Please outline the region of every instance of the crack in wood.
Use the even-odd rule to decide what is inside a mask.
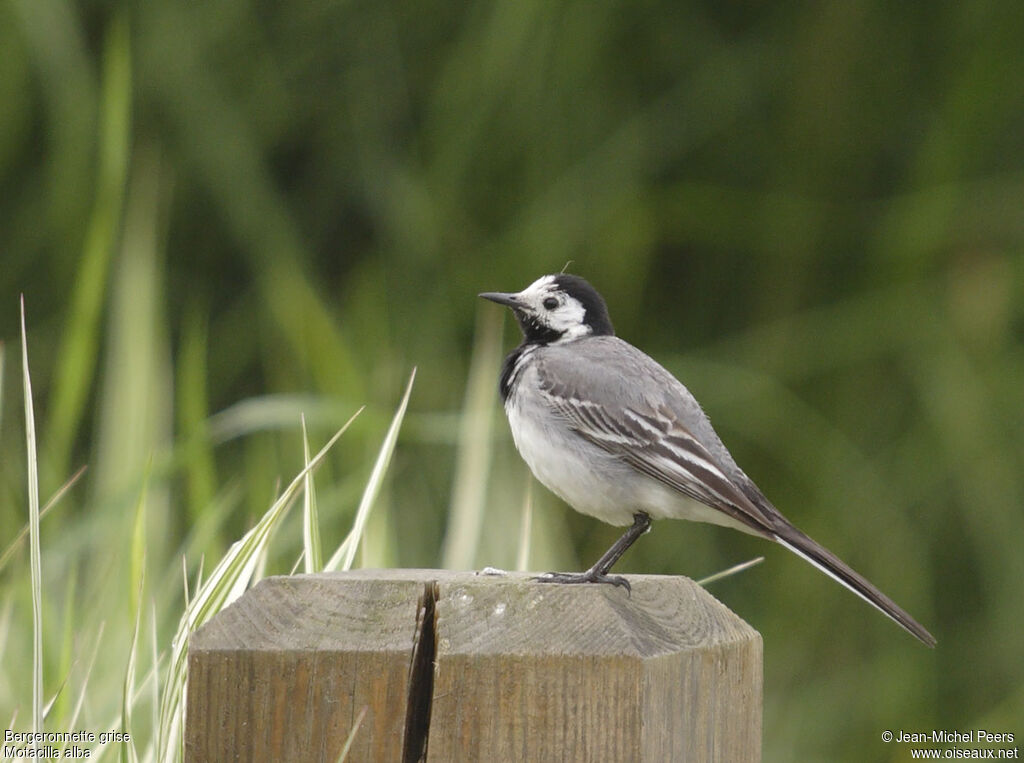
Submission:
[[[426,759],[429,732],[436,652],[436,606],[439,596],[439,587],[437,581],[429,581],[425,585],[418,609],[417,626],[413,647],[406,712],[406,722],[403,743],[403,763],[415,763]]]

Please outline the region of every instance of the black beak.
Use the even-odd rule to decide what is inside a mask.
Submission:
[[[514,308],[521,304],[517,294],[511,293],[489,292],[485,292],[478,295],[481,298],[500,304]]]

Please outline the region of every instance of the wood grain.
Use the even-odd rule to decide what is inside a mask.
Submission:
[[[185,759],[196,761],[335,761],[361,709],[368,708],[348,760],[401,760],[409,671],[418,611],[424,587],[419,581],[353,580],[341,581],[319,576],[267,578],[193,634],[190,640]]]
[[[368,708],[348,759],[352,761],[461,761],[755,761],[761,759],[761,636],[696,584],[681,577],[629,576],[633,594],[608,586],[541,584],[524,575],[490,576],[432,570],[360,570],[355,572],[267,579],[191,636],[185,754],[189,761],[267,760],[280,761],[335,760],[360,710]]]

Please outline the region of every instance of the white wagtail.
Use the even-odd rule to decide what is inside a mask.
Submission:
[[[630,588],[625,578],[607,574],[612,566],[639,537],[650,529],[651,518],[675,518],[702,521],[737,529],[780,543],[867,601],[928,646],[935,646],[935,638],[892,600],[829,551],[794,527],[736,464],[692,394],[659,363],[615,335],[604,300],[591,285],[577,275],[545,275],[519,293],[481,293],[480,297],[510,307],[522,328],[523,342],[504,359],[499,388],[517,449],[539,481],[578,511],[617,526],[632,525],[590,569],[582,573],[550,573],[537,580],[560,583],[608,583]]]

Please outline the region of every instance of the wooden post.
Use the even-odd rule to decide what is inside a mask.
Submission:
[[[432,570],[362,570],[350,572],[268,578],[191,635],[185,745],[187,761],[335,761],[362,712],[347,761],[749,761],[761,760],[762,646],[759,634],[688,578],[629,575],[633,593],[607,585],[557,585],[532,582],[527,575],[490,576]]]

